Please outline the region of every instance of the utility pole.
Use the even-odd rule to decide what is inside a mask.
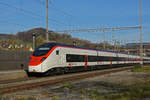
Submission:
[[[139,15],[140,29],[140,58],[141,62],[140,63],[142,68],[143,66],[143,30],[142,29],[143,27],[142,22],[143,24],[142,19],[142,0],[139,0]]]
[[[115,50],[115,41],[114,34],[114,30],[112,30],[112,44],[114,47],[113,49]]]
[[[47,12],[46,21],[47,28],[46,31],[46,41],[49,42],[49,38],[48,27],[48,0],[47,0],[46,5],[46,10],[47,8],[46,14]]]
[[[105,31],[103,29],[103,49],[105,50],[106,49],[105,38]]]

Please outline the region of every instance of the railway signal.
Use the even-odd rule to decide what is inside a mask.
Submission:
[[[36,33],[34,33],[32,34],[33,42],[33,50],[35,50],[36,46]]]

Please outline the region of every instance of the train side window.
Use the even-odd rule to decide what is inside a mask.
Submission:
[[[59,55],[59,50],[56,50],[56,55]]]

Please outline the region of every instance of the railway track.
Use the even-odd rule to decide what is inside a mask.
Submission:
[[[26,81],[30,80],[37,79],[36,77],[24,77],[26,78],[21,78],[8,80],[0,81],[0,86],[2,84],[6,84],[18,82]]]
[[[134,68],[131,66],[129,67],[116,68],[112,69],[100,70],[96,71],[84,72],[69,74],[60,76],[54,76],[54,77],[47,80],[43,80],[41,81],[37,79],[37,81],[32,82],[28,83],[18,84],[19,85],[9,86],[9,85],[6,87],[0,88],[1,93],[3,94],[15,92],[23,90],[33,89],[39,87],[50,85],[55,85],[53,84],[68,82],[72,81],[79,80],[87,78],[95,77],[101,75],[109,74],[111,73],[123,71],[128,70],[130,70]]]

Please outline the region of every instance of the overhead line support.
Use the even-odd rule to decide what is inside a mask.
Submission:
[[[140,29],[140,56],[141,64],[140,62],[141,66],[142,68],[143,66],[143,30],[142,29],[143,27],[142,22],[143,24],[142,19],[142,0],[139,0],[139,15]]]
[[[97,32],[110,31],[114,31],[125,30],[129,30],[138,29],[141,27],[139,26],[135,26],[131,27],[124,27],[110,28],[102,28],[90,29],[86,29],[72,30],[66,30],[60,31],[56,31],[54,32],[63,33],[67,33],[80,32]]]
[[[47,12],[46,21],[46,27],[47,25],[46,32],[46,41],[48,42],[49,41],[49,37],[48,26],[48,0],[45,1],[47,1],[46,8],[47,9],[46,14]]]

